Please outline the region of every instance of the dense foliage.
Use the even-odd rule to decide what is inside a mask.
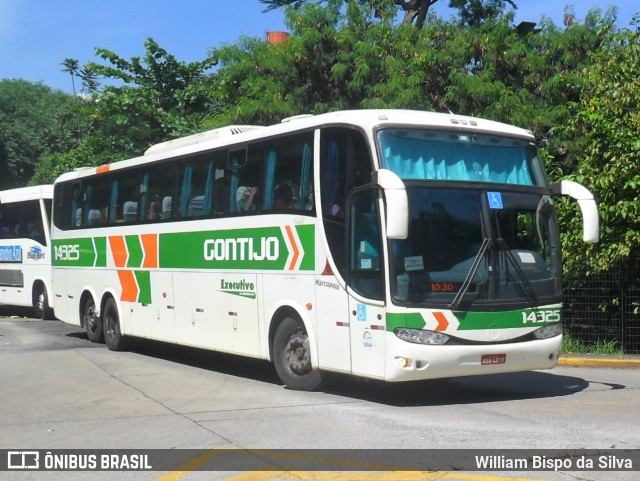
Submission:
[[[630,257],[634,260],[640,253],[640,31],[623,31],[608,38],[601,48],[593,53],[591,67],[580,72],[583,82],[578,114],[570,125],[579,147],[578,168],[573,176],[593,192],[599,203],[599,209],[603,222],[600,245],[585,249],[587,255],[577,259],[586,259],[593,270],[605,270],[619,258]],[[575,229],[571,227],[565,239],[568,244]],[[570,244],[579,245],[577,239]]]
[[[0,190],[26,184],[32,177],[37,165],[43,156],[51,153],[68,151],[77,144],[77,123],[73,103],[73,98],[60,92],[54,92],[48,87],[39,83],[31,83],[21,80],[0,80]]]
[[[532,130],[539,140],[553,180],[571,175],[594,191],[604,220],[602,245],[590,251],[583,247],[574,204],[560,202],[565,252],[587,254],[594,269],[606,269],[608,260],[638,252],[640,244],[638,188],[640,181],[636,160],[640,152],[638,115],[640,66],[637,31],[616,28],[616,10],[591,10],[582,23],[570,16],[561,28],[546,18],[534,30],[531,25],[513,25],[515,2],[483,0],[451,1],[459,16],[445,21],[429,12],[420,23],[405,21],[409,7],[428,9],[434,3],[390,0],[264,1],[268,5],[285,8],[290,37],[286,44],[272,45],[259,38],[241,38],[234,44],[213,48],[204,61],[182,63],[148,38],[144,57],[127,60],[103,48],[96,51],[99,61],[80,67],[71,59],[64,59],[64,69],[82,81],[82,98],[47,92],[60,100],[46,102],[52,109],[30,108],[43,100],[36,93],[47,88],[37,84],[2,82],[0,96],[0,165],[6,185],[25,183],[38,163],[33,182],[51,182],[58,174],[77,166],[96,165],[140,154],[150,145],[159,141],[232,123],[270,124],[292,115],[355,108],[392,107],[456,112],[507,122]],[[405,22],[398,15],[398,8],[404,8]],[[10,122],[23,117],[30,121]]]

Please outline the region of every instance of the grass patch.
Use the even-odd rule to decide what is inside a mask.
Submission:
[[[587,344],[580,340],[576,339],[565,333],[563,339],[562,352],[568,353],[613,355],[620,357],[623,355],[623,350],[618,344],[618,340],[602,341],[598,340],[595,344]]]

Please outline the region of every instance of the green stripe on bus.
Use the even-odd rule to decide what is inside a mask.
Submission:
[[[107,263],[107,237],[97,237],[93,239],[96,251],[95,267],[106,267]]]
[[[166,268],[218,269],[233,270],[247,269],[264,270],[286,270],[287,261],[293,253],[288,249],[281,227],[255,228],[166,234],[159,234],[159,267]],[[300,269],[309,270],[313,269],[314,245],[313,227],[298,226],[297,232],[305,254]]]
[[[137,302],[145,304],[151,304],[152,300],[151,294],[151,290],[150,271],[134,271],[135,278],[138,285],[139,291]]]
[[[92,238],[78,238],[76,239],[69,239],[53,241],[53,255],[52,264],[56,266],[93,267],[97,257]]]
[[[127,267],[132,268],[140,267],[142,263],[143,257],[144,255],[139,236],[135,235],[130,236],[125,236],[125,241],[128,253]]]
[[[551,308],[527,309],[498,312],[453,312],[460,323],[458,330],[500,329],[523,328],[541,326],[551,323],[561,321],[561,308]]]
[[[302,259],[299,269],[303,271],[308,270],[315,270],[315,226],[311,224],[303,225],[296,226],[296,230],[301,243],[302,243],[304,250],[304,256]]]
[[[497,312],[453,312],[459,323],[458,331],[472,330],[505,329],[535,327],[561,321],[562,315],[560,306],[534,309],[525,309]],[[421,313],[415,312],[407,313],[387,313],[386,317],[387,331],[391,332],[398,328],[425,329],[426,322],[423,316],[431,316],[430,312]],[[430,311],[434,313],[443,311]]]

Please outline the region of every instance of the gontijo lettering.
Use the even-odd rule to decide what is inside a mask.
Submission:
[[[280,252],[278,238],[274,237],[263,237],[256,239],[248,237],[242,238],[208,239],[204,241],[204,259],[208,261],[251,260],[278,260]]]

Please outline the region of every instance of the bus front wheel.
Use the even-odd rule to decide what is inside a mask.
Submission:
[[[89,340],[96,343],[103,342],[103,331],[102,320],[96,314],[95,303],[92,296],[91,298],[90,294],[84,303],[82,311],[82,320]]]
[[[119,351],[126,350],[129,345],[129,338],[123,335],[122,334],[119,322],[119,317],[116,303],[113,298],[109,297],[106,301],[103,312],[103,321],[105,342],[108,348],[113,351]]]
[[[310,344],[308,336],[302,324],[292,317],[285,317],[277,328],[273,343],[273,355],[275,368],[279,377],[286,386],[291,389],[305,391],[311,391],[319,388],[322,380],[321,371],[312,369]]]

